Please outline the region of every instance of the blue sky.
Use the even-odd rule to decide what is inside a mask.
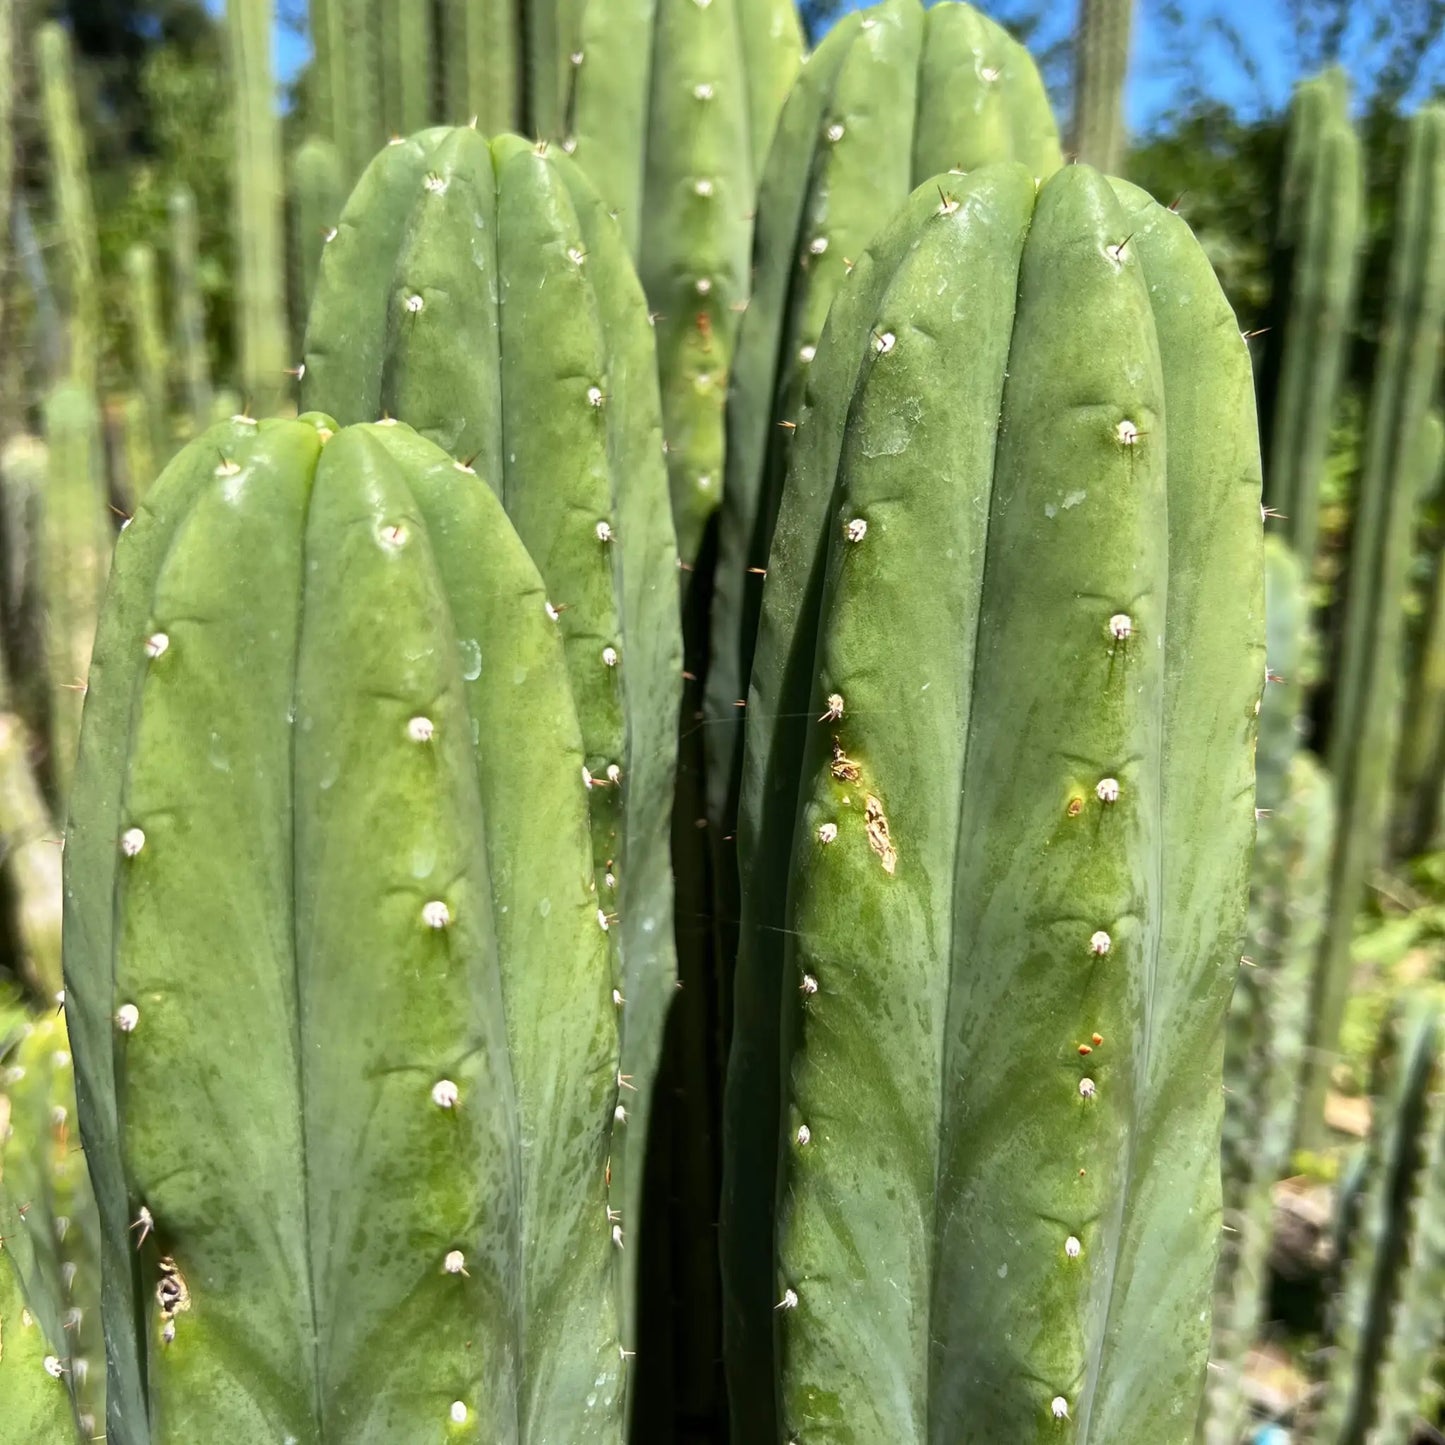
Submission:
[[[1180,0],[1178,7],[1188,19],[1187,62],[1209,91],[1249,115],[1282,106],[1296,77],[1297,62],[1288,15],[1291,0]],[[1169,36],[1179,33],[1162,23],[1163,0],[1138,0],[1132,65],[1126,100],[1130,129],[1146,132],[1168,109],[1178,93],[1179,74],[1165,55]],[[305,38],[278,30],[277,67],[282,78],[292,77],[309,56]],[[1219,32],[1218,21],[1235,29],[1245,42],[1257,75],[1250,77]],[[1056,36],[1072,24],[1078,0],[1053,0],[1057,19],[1045,31],[1046,36]],[[211,9],[220,11],[224,0],[206,0]],[[997,13],[1007,13],[1011,6],[1000,2]],[[987,0],[980,0],[983,10],[995,9]]]

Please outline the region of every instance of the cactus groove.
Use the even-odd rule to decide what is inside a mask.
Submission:
[[[823,332],[779,519],[753,676],[740,839],[746,896],[726,1123],[734,1153],[723,1216],[736,1438],[912,1442],[972,1439],[1153,1445],[1189,1439],[1203,1383],[1218,1223],[1221,1032],[1243,930],[1253,813],[1254,717],[1264,670],[1259,461],[1249,361],[1235,321],[1188,227],[1135,189],[1074,166],[1037,185],[1026,167],[1002,164],[925,185],[858,263]],[[771,1373],[776,1346],[778,1418],[750,1382]]]

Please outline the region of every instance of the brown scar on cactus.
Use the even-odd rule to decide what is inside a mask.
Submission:
[[[865,802],[865,831],[870,847],[880,858],[884,871],[891,875],[896,871],[897,853],[890,839],[888,822],[881,803],[875,796],[867,795]]]
[[[845,782],[857,782],[861,776],[861,768],[856,762],[847,757],[838,738],[834,737],[832,751],[831,773],[834,779]]]
[[[156,1288],[156,1297],[162,1323],[162,1341],[166,1344],[173,1342],[175,1335],[175,1316],[191,1309],[191,1296],[185,1280],[173,1258],[166,1256],[158,1261],[159,1278]]]

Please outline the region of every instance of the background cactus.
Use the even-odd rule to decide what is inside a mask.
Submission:
[[[1277,241],[1281,288],[1280,327],[1267,364],[1263,388],[1272,401],[1263,414],[1267,460],[1266,495],[1271,507],[1283,516],[1282,530],[1308,568],[1318,543],[1320,491],[1350,336],[1364,228],[1364,181],[1359,139],[1348,117],[1348,81],[1338,68],[1300,84],[1292,103]]]
[[[305,323],[314,294],[322,255],[339,218],[346,199],[343,164],[337,148],[328,141],[312,137],[296,150],[291,165],[292,306],[294,341],[299,355],[304,342]]]
[[[54,224],[61,243],[66,304],[66,351],[69,376],[79,386],[93,394],[97,383],[101,322],[100,270],[95,216],[86,159],[85,145],[75,94],[73,67],[69,37],[63,26],[52,22],[39,26],[35,41],[42,104],[53,189]]]
[[[46,1445],[95,1439],[104,1410],[104,1348],[100,1333],[96,1211],[76,1134],[73,1068],[64,1024],[54,1012],[32,1021],[14,1007],[0,1006],[0,1239],[0,1391],[6,1407],[0,1438]],[[12,1417],[13,1400],[35,1433],[27,1436]],[[27,1325],[16,1306],[16,1285],[33,1324]],[[17,1373],[29,1377],[18,1381],[7,1372],[13,1347]]]
[[[656,319],[658,356],[674,515],[681,556],[694,562],[722,494],[724,458],[723,412],[740,312],[748,298],[755,193],[778,114],[802,59],[802,33],[790,0],[721,0],[702,8],[689,0],[589,0],[583,11],[569,110],[570,133],[565,143],[617,213]]]
[[[382,152],[356,188],[336,240],[326,250],[307,338],[304,398],[346,423],[389,414],[417,428],[493,488],[538,565],[556,608],[583,732],[592,811],[598,909],[606,917],[623,1008],[623,1072],[641,1081],[653,1075],[675,972],[668,838],[681,669],[675,552],[661,451],[655,363],[645,306],[616,225],[576,166],[512,136],[490,142],[470,128],[431,130]],[[612,1161],[627,1218],[638,1213],[649,1103],[640,1088],[626,1099],[628,1122]],[[492,245],[472,246],[479,215]],[[630,1295],[624,1333],[633,1330]]]
[[[167,462],[172,448],[169,399],[168,358],[164,342],[154,252],[147,246],[135,246],[126,254],[126,268],[131,344],[130,362],[137,387],[141,423],[151,463],[132,475],[132,489],[136,495],[151,483],[157,468]]]
[[[1124,87],[1129,65],[1134,0],[1081,0],[1075,48],[1075,83],[1073,151],[1078,159],[1107,171],[1117,170],[1123,162],[1127,141],[1123,110]]]
[[[269,409],[281,394],[284,371],[288,365],[285,316],[283,180],[279,122],[271,60],[272,34],[275,16],[273,0],[227,0],[227,28],[235,113],[236,153],[235,208],[244,221],[236,230],[240,375],[244,391],[258,408]]]
[[[1330,916],[1311,1014],[1310,1063],[1300,1123],[1307,1139],[1319,1139],[1324,1098],[1348,991],[1353,920],[1368,876],[1383,858],[1399,733],[1403,659],[1403,602],[1409,566],[1416,502],[1440,469],[1442,432],[1429,410],[1440,375],[1439,338],[1445,317],[1445,107],[1430,105],[1410,121],[1386,316],[1374,377],[1351,544],[1337,669],[1330,707],[1327,761],[1337,789],[1339,825],[1332,869]]]
[[[191,434],[203,429],[213,421],[213,393],[205,330],[205,312],[198,275],[199,253],[195,199],[188,187],[178,187],[169,198],[170,273],[173,303],[173,350],[178,359]]]
[[[104,1232],[112,1433],[128,1441],[256,1438],[618,1440],[625,1371],[618,1316],[626,1216],[608,1162],[619,1145],[619,1004],[595,891],[579,717],[546,587],[489,487],[397,423],[337,431],[315,416],[295,423],[225,423],[186,449],[153,489],[122,538],[94,667],[67,854],[66,978],[81,1107]],[[225,1087],[200,1086],[220,1066]]]
[[[48,761],[57,796],[65,798],[75,757],[95,628],[106,581],[112,534],[108,519],[108,505],[99,419],[91,395],[76,383],[64,383],[49,395],[45,410],[45,432],[49,461],[39,532],[39,573],[45,613],[45,648],[49,685],[50,743]]]
[[[942,3],[925,12],[918,0],[891,0],[840,21],[809,60],[788,99],[759,189],[754,290],[742,323],[728,401],[726,485],[722,504],[707,704],[709,814],[724,835],[733,831],[744,718],[736,703],[745,697],[770,542],[805,382],[829,308],[850,267],[878,228],[924,179],[952,169],[967,171],[990,161],[1019,160],[1043,178],[1062,164],[1057,131],[1041,78],[1027,51],[996,24],[967,4]]]
[[[924,187],[858,264],[835,305],[813,368],[775,542],[753,679],[741,833],[746,896],[727,1122],[737,1154],[725,1203],[724,1259],[762,1261],[732,1275],[733,1379],[771,1370],[776,1325],[780,1421],[734,1427],[740,1440],[823,1426],[854,1440],[937,1437],[1128,1442],[1177,1438],[1179,1413],[1202,1389],[1217,1225],[1220,1033],[1243,923],[1252,814],[1254,708],[1264,670],[1258,459],[1247,353],[1207,264],[1182,222],[1135,190],[1075,166],[1036,187],[1024,166],[999,166]],[[977,1328],[1023,1310],[1030,1327]],[[777,1197],[776,1254],[766,1245]]]
[[[1426,1001],[1406,1001],[1394,1013],[1384,1031],[1371,1088],[1376,1116],[1365,1154],[1364,1191],[1357,1219],[1346,1235],[1347,1260],[1336,1305],[1327,1389],[1313,1432],[1319,1439],[1349,1445],[1376,1439],[1383,1409],[1394,1415],[1404,1402],[1380,1393],[1386,1377],[1401,1391],[1407,1383],[1399,1368],[1414,1376],[1414,1395],[1405,1408],[1411,1417],[1422,1395],[1415,1362],[1399,1358],[1419,1324],[1398,1309],[1410,1274],[1419,1267],[1433,1273],[1432,1261],[1422,1256],[1410,1228],[1419,1221],[1418,1196],[1431,1177],[1436,1149],[1435,1139],[1445,1121],[1445,1064],[1438,1007]],[[1427,1310],[1440,1324],[1438,1296]],[[1381,1440],[1406,1440],[1408,1435],[1385,1433]],[[1400,1338],[1395,1326],[1408,1326]]]

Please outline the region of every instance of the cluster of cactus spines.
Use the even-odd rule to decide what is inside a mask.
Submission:
[[[38,532],[38,584],[44,600],[46,665],[49,682],[49,768],[56,796],[64,800],[75,757],[96,622],[106,584],[112,536],[100,420],[92,394],[75,382],[64,382],[47,397],[44,410],[45,441],[48,448],[48,468]]]
[[[188,186],[178,185],[169,197],[169,265],[173,310],[173,350],[176,357],[191,431],[193,435],[213,423],[214,397],[206,339],[205,312],[199,273],[199,238],[195,198]]]
[[[636,1215],[648,1103],[640,1082],[653,1074],[673,982],[672,903],[667,830],[681,680],[675,541],[668,504],[652,336],[644,302],[616,224],[576,165],[512,135],[489,140],[466,127],[433,130],[387,147],[363,176],[324,257],[306,342],[305,401],[347,423],[385,415],[401,419],[444,448],[497,493],[546,581],[577,701],[593,817],[596,914],[613,947],[624,1073],[638,1085],[620,1099],[613,1169],[625,1214]]]
[[[1382,1408],[1395,1408],[1382,1394],[1386,1363],[1396,1351],[1399,1308],[1410,1275],[1421,1262],[1411,1226],[1419,1219],[1418,1198],[1429,1178],[1437,1134],[1445,1124],[1445,1038],[1438,1004],[1426,998],[1407,997],[1394,1007],[1382,1033],[1371,1084],[1374,1118],[1365,1148],[1363,1186],[1355,1216],[1345,1235],[1340,1291],[1334,1305],[1325,1394],[1312,1428],[1314,1437],[1343,1445],[1408,1438],[1376,1433]],[[1394,1370],[1390,1378],[1404,1384]]]
[[[1385,316],[1369,408],[1350,548],[1341,642],[1329,719],[1327,762],[1337,790],[1339,825],[1332,869],[1330,917],[1312,1006],[1311,1049],[1301,1123],[1307,1139],[1322,1129],[1323,1104],[1349,986],[1352,922],[1369,875],[1382,859],[1392,796],[1403,683],[1403,606],[1411,562],[1414,517],[1420,492],[1438,472],[1440,432],[1429,417],[1440,374],[1439,342],[1445,311],[1445,106],[1430,104],[1409,120]]]
[[[1123,162],[1127,139],[1124,116],[1124,90],[1129,66],[1134,0],[1081,0],[1075,43],[1075,77],[1073,150],[1077,159],[1105,170],[1117,170]]]
[[[63,257],[68,374],[74,382],[92,392],[96,387],[101,336],[101,310],[99,245],[84,140],[76,95],[70,39],[67,30],[57,22],[46,22],[37,29],[35,43],[49,167],[52,180],[53,215]]]
[[[292,260],[291,265],[291,314],[295,319],[296,345],[304,344],[304,330],[318,276],[322,254],[338,222],[346,197],[343,163],[338,148],[328,140],[314,136],[305,141],[293,154],[290,171]]]
[[[1041,78],[1028,52],[999,26],[966,4],[942,3],[925,12],[919,0],[890,0],[840,21],[808,60],[783,110],[758,193],[753,292],[740,329],[727,407],[727,452],[708,682],[709,812],[730,833],[742,744],[743,714],[737,703],[745,695],[771,535],[806,380],[832,298],[876,230],[924,179],[951,169],[967,171],[990,161],[1019,160],[1043,178],[1063,163],[1056,128]]]
[[[129,249],[125,259],[127,302],[130,337],[129,361],[136,388],[140,425],[151,464],[130,474],[131,498],[136,500],[168,460],[172,447],[169,387],[169,358],[164,338],[154,252],[149,246],[138,244]]]
[[[33,1437],[44,1444],[95,1439],[103,1413],[105,1374],[99,1310],[98,1224],[85,1161],[78,1142],[73,1067],[65,1025],[54,1009],[33,1020],[13,1009],[0,1009],[0,1241],[0,1299],[11,1279],[18,1282],[25,1307],[39,1329],[24,1343],[22,1319],[0,1319],[0,1330],[13,1325],[23,1354],[60,1385],[63,1412],[44,1404],[41,1415],[54,1414],[50,1432]],[[19,1442],[32,1437],[10,1433],[9,1393],[4,1394],[3,1438]],[[0,1363],[10,1339],[0,1335]],[[43,1406],[38,1390],[33,1403]]]
[[[279,118],[271,57],[275,0],[227,0],[227,31],[234,111],[235,149],[235,211],[241,222],[235,227],[237,312],[241,383],[247,396],[258,408],[269,409],[280,396],[289,353],[286,332],[283,176]]]
[[[1301,83],[1293,102],[1279,227],[1287,284],[1288,304],[1267,431],[1267,500],[1283,519],[1283,531],[1307,565],[1314,556],[1318,538],[1320,486],[1326,465],[1334,408],[1348,348],[1364,229],[1364,191],[1360,141],[1348,115],[1348,88],[1343,72],[1337,69]]]
[[[802,58],[802,34],[791,0],[720,0],[703,7],[690,0],[627,1],[589,0],[583,12],[564,140],[617,213],[654,313],[674,516],[682,559],[692,564],[723,493],[724,407],[740,314],[748,299],[756,188],[779,112]]]
[[[774,541],[749,709],[766,722],[747,750],[744,930],[727,1123],[737,1156],[723,1247],[755,1250],[762,1270],[732,1273],[735,1380],[769,1377],[777,1332],[778,1421],[764,1399],[739,1439],[831,1428],[854,1439],[1139,1442],[1178,1438],[1202,1391],[1218,1225],[1221,1029],[1243,929],[1253,828],[1253,740],[1264,662],[1259,465],[1248,354],[1207,262],[1182,221],[1133,188],[1072,166],[1042,183],[1016,163],[927,184],[857,265],[825,328]],[[786,904],[759,886],[776,873],[790,875]],[[1058,648],[1059,668],[1023,664]],[[978,1328],[1023,1312],[1027,1325]]]
[[[103,1222],[112,1427],[128,1442],[206,1438],[620,1440],[625,1368],[615,1275],[634,1225],[608,1191],[619,1084],[615,985],[591,880],[589,805],[577,708],[547,588],[491,490],[465,466],[395,421],[339,430],[327,417],[225,423],[185,449],[157,483],[123,535],[97,648],[67,848],[66,995],[90,1165]],[[368,967],[378,948],[405,966]]]

